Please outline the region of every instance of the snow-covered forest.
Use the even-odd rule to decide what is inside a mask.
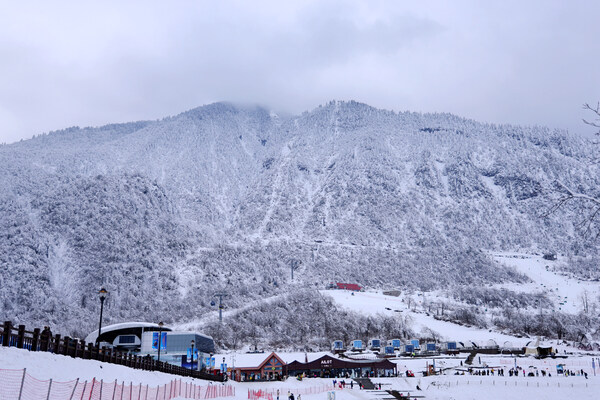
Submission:
[[[264,109],[215,103],[160,120],[52,132],[18,143],[0,146],[0,297],[0,318],[38,326],[49,325],[62,333],[83,336],[96,327],[99,304],[95,292],[104,285],[110,292],[105,311],[106,323],[134,320],[178,322],[199,318],[210,309],[215,292],[227,292],[229,308],[291,291],[301,299],[307,289],[322,288],[329,281],[355,282],[367,287],[429,290],[450,288],[453,298],[465,300],[465,308],[447,311],[458,320],[477,315],[477,306],[491,305],[512,308],[504,293],[482,289],[488,283],[527,282],[528,277],[493,260],[486,251],[554,252],[570,258],[568,272],[582,279],[598,279],[593,261],[598,255],[597,241],[581,232],[582,204],[572,203],[546,216],[555,199],[557,178],[582,192],[597,194],[598,183],[597,147],[581,138],[547,128],[484,124],[447,114],[396,113],[353,102],[332,102],[300,115],[282,118]],[[275,309],[285,331],[290,316],[302,314],[306,326],[285,341],[323,345],[324,333],[366,335],[347,320],[372,326],[374,333],[411,332],[403,321],[357,321],[358,316],[336,319],[336,328],[325,325],[332,315],[325,299],[305,305],[298,301]],[[211,332],[228,347],[240,342],[234,335],[248,334],[239,319],[223,332]],[[246,317],[258,328],[272,325],[271,307],[259,307]],[[517,298],[528,305],[545,301],[543,296]],[[290,264],[298,264],[291,290]]]

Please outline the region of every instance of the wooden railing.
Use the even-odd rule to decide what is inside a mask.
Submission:
[[[66,336],[62,337],[60,334],[52,335],[49,330],[41,330],[37,327],[32,331],[27,331],[24,324],[14,327],[11,321],[6,321],[0,327],[0,342],[2,346],[19,348],[34,351],[49,352],[76,358],[96,360],[103,362],[121,365],[131,368],[152,371],[158,371],[176,375],[222,382],[226,380],[226,376],[220,373],[216,374],[190,369],[164,362],[160,362],[149,356],[140,356],[128,353],[118,352],[111,348],[101,347],[92,343],[86,343],[82,340]]]

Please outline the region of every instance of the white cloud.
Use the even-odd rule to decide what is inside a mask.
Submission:
[[[484,121],[546,125],[583,131],[581,104],[600,99],[600,79],[598,73],[600,25],[596,22],[600,3],[591,1],[419,2],[411,4],[390,1],[340,2],[157,2],[67,2],[9,3],[0,9],[0,51],[4,56],[0,68],[0,142],[9,142],[38,133],[74,125],[95,125],[141,119],[154,119],[214,101],[225,100],[260,103],[282,111],[300,112],[332,99],[353,99],[384,108],[421,111],[447,111]]]

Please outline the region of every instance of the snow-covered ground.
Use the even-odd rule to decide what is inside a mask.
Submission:
[[[438,332],[445,340],[464,341],[470,340],[478,342],[484,342],[490,339],[495,340],[499,345],[510,340],[514,345],[523,346],[531,339],[519,338],[489,330],[463,326],[435,319],[432,314],[428,315],[424,312],[416,312],[409,308],[404,296],[397,297],[384,295],[380,292],[351,292],[343,290],[323,290],[322,293],[332,297],[339,305],[355,311],[367,314],[380,314],[408,316],[411,326],[416,333],[428,328]],[[379,338],[387,340],[393,338]]]
[[[463,326],[438,320],[432,316],[440,310],[428,311],[423,305],[425,301],[448,302],[456,303],[456,300],[446,298],[441,291],[405,293],[398,297],[383,295],[382,291],[351,292],[343,290],[321,290],[322,294],[332,297],[339,306],[368,315],[382,314],[387,315],[399,315],[405,317],[414,331],[418,334],[427,329],[435,331],[448,340],[465,341],[470,340],[481,342],[493,339],[500,345],[506,341],[510,341],[514,346],[523,346],[532,339],[526,338],[520,338],[487,329],[481,329]],[[588,282],[575,279],[556,273],[547,265],[560,266],[561,261],[549,261],[538,255],[515,253],[492,253],[492,257],[500,263],[513,267],[519,272],[528,276],[533,281],[525,284],[500,284],[495,286],[519,292],[544,292],[554,304],[554,310],[572,313],[578,313],[583,309],[582,300],[583,293],[587,293],[588,298],[592,301],[600,297],[600,284],[596,282]],[[548,313],[553,310],[541,310]],[[409,297],[411,304],[409,309]]]
[[[499,285],[501,286],[516,291],[531,293],[536,292],[543,292],[547,294],[549,299],[554,303],[555,311],[562,311],[572,313],[577,313],[583,309],[582,299],[582,295],[587,292],[589,299],[597,299],[600,294],[600,283],[596,282],[583,281],[553,272],[551,268],[546,268],[546,266],[552,267],[558,266],[559,270],[562,263],[560,259],[553,261],[545,260],[542,256],[518,253],[492,253],[493,258],[503,264],[514,267],[517,271],[526,275],[533,281],[525,284],[519,284]]]
[[[554,373],[552,377],[527,377],[454,375],[455,370],[447,369],[447,374],[429,377],[420,377],[418,372],[424,370],[427,363],[431,363],[432,359],[396,359],[400,372],[409,369],[416,372],[417,378],[373,378],[374,382],[381,383],[383,389],[393,389],[423,396],[427,399],[447,400],[452,399],[504,399],[508,398],[525,399],[563,399],[569,397],[580,399],[595,399],[600,390],[600,373],[594,377],[590,356],[575,356],[561,361],[570,369],[575,370],[583,369],[589,373],[589,380],[582,376],[565,377],[554,374],[556,360],[537,360],[529,358],[516,358],[517,364],[526,370],[545,369]],[[102,379],[106,382],[114,381],[153,386],[162,385],[180,377],[161,373],[140,371],[121,366],[45,353],[34,353],[13,348],[0,348],[0,365],[5,369],[18,369],[27,368],[27,373],[41,380],[69,381],[77,378],[81,380]],[[248,390],[281,390],[281,400],[286,400],[288,390],[295,392],[306,391],[310,388],[320,388],[333,385],[331,379],[306,378],[302,381],[292,378],[282,382],[227,382],[235,387],[235,399],[248,399]],[[335,390],[336,400],[373,400],[388,396],[384,393],[361,390],[355,386],[352,390],[347,385],[345,390]],[[509,368],[515,364],[514,358],[495,356],[481,356],[481,365],[476,358],[476,366],[484,365]],[[459,366],[464,357],[436,358],[436,366],[447,368]],[[268,356],[264,354],[238,355],[240,362],[246,361],[259,362]],[[301,394],[304,400],[324,400],[328,397],[326,391],[316,394]],[[294,359],[304,360],[304,353],[290,354],[281,354],[286,361]],[[208,386],[213,384],[185,377],[180,379],[184,382],[199,384]],[[309,361],[323,354],[307,354]],[[0,385],[0,398],[4,399],[3,386]],[[417,390],[418,385],[422,390]]]

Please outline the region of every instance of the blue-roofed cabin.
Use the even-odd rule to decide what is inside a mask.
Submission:
[[[335,340],[337,341],[332,342],[331,350],[335,353],[340,353],[345,351],[345,347],[343,341],[339,340]]]
[[[389,340],[387,344],[388,346],[392,346],[394,349],[394,350],[398,351],[400,350],[402,345],[402,341],[399,339],[391,339],[393,340]]]
[[[420,350],[420,344],[418,339],[412,339],[410,342],[413,347],[414,350]]]
[[[426,351],[429,352],[435,352],[436,350],[436,344],[434,343],[427,343],[426,346]]]
[[[413,345],[411,344],[407,344],[403,346],[404,348],[403,354],[412,354],[415,350]]]
[[[394,356],[395,354],[395,350],[393,346],[385,346],[383,350],[384,350],[383,353],[385,356]]]
[[[445,352],[451,354],[458,354],[459,352],[457,342],[449,341],[451,342],[447,342],[444,344]]]
[[[363,343],[362,340],[355,340],[353,341],[352,342],[352,346],[351,344],[352,351],[363,351],[364,349]]]
[[[369,349],[373,351],[379,351],[381,348],[381,340],[379,339],[370,339],[368,343]]]

